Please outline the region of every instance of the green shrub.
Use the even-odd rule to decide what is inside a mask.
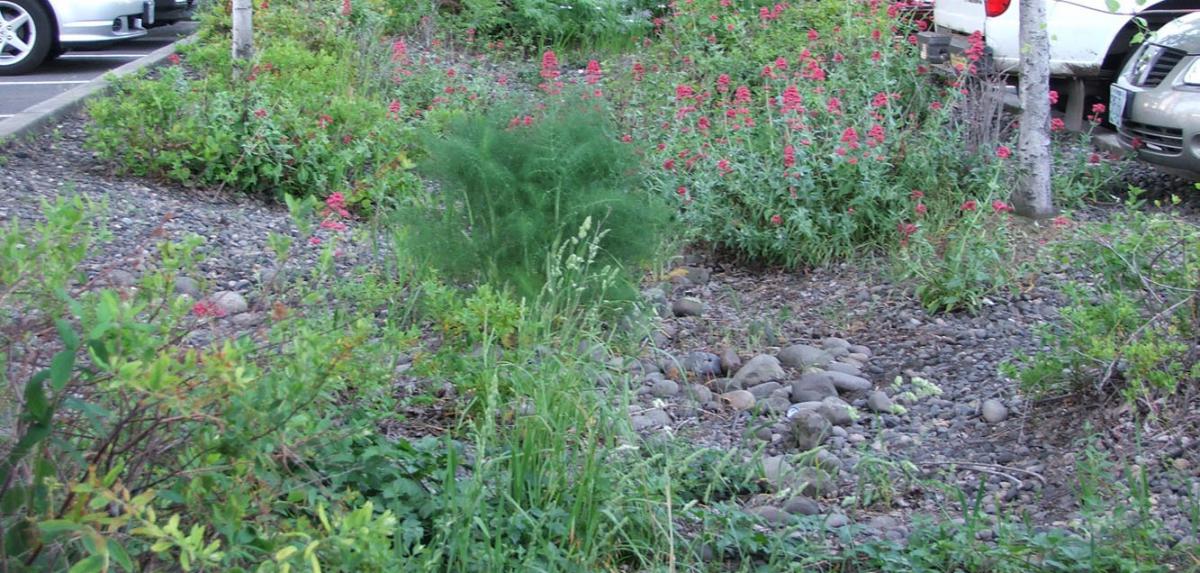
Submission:
[[[201,34],[210,39],[186,50],[182,64],[166,67],[155,78],[135,77],[117,81],[113,95],[90,103],[89,146],[130,174],[166,177],[190,185],[227,187],[234,190],[275,196],[344,193],[352,204],[375,205],[416,186],[408,170],[409,127],[389,111],[386,46],[373,39],[364,47],[359,35],[372,36],[379,30],[349,28],[345,34],[331,34],[340,24],[333,10],[317,10],[307,2],[273,3],[256,22],[260,31],[256,58],[245,79],[235,79],[226,41],[219,34],[226,21],[216,9],[208,11]]]
[[[427,142],[429,158],[422,169],[442,185],[440,193],[426,205],[402,213],[407,249],[424,264],[453,279],[475,281],[486,279],[515,288],[519,294],[533,299],[546,283],[549,256],[588,223],[603,230],[596,254],[601,262],[632,270],[656,253],[667,214],[662,204],[641,190],[636,174],[636,160],[629,147],[621,143],[603,115],[584,108],[568,106],[549,110],[526,125],[511,125],[515,115],[501,112],[465,117],[450,123],[445,137]]]
[[[1195,297],[1200,285],[1200,227],[1170,215],[1144,212],[1136,189],[1127,210],[1111,217],[1108,221],[1083,226],[1058,249],[1061,264],[1089,271],[1091,280],[1068,283],[1063,290],[1069,302],[1060,312],[1059,320],[1040,329],[1037,337],[1045,349],[1030,356],[1018,356],[1008,372],[1021,380],[1026,390],[1038,395],[1072,392],[1118,392],[1131,401],[1144,400],[1149,403],[1156,397],[1172,394],[1200,376],[1200,364],[1191,350],[1200,330],[1200,305]]]

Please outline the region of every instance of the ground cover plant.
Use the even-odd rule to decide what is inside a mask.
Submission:
[[[915,444],[1025,432],[992,430],[997,395],[955,396],[914,372],[937,357],[904,344],[851,345],[841,334],[881,328],[886,319],[853,328],[851,307],[877,304],[885,289],[832,293],[822,312],[846,326],[793,345],[813,315],[786,289],[772,318],[729,316],[725,300],[770,290],[769,278],[744,269],[873,266],[913,303],[902,323],[973,321],[972,311],[1013,303],[1044,262],[1022,250],[1044,239],[1080,279],[1033,351],[1006,370],[1033,397],[1116,391],[1151,414],[1187,399],[1195,360],[1195,227],[1133,202],[1128,212],[1092,225],[1069,215],[1037,225],[1016,220],[1004,199],[1013,177],[1005,116],[974,124],[987,92],[973,75],[935,77],[918,62],[911,35],[929,24],[902,2],[819,0],[797,4],[696,0],[663,5],[521,3],[278,0],[256,4],[258,53],[239,78],[227,52],[228,13],[216,4],[203,10],[199,41],[158,74],[128,80],[89,107],[88,144],[115,171],[173,181],[288,213],[258,244],[269,261],[251,286],[205,276],[206,258],[224,256],[216,236],[176,235],[169,216],[138,240],[137,255],[96,265],[112,246],[102,204],[77,198],[49,203],[0,232],[0,571],[1174,571],[1193,566],[1197,553],[1186,440],[1172,454],[1115,447],[1104,430],[1064,454],[1069,474],[1012,462],[1015,452],[981,449],[980,459],[916,457]],[[1058,190],[1071,207],[1099,193],[1115,165],[1079,146],[1059,158]],[[749,280],[730,293],[714,293],[697,252]],[[756,355],[745,363],[734,348],[671,348],[715,328]],[[982,320],[967,333],[982,346],[997,339]],[[1162,517],[1163,506],[1190,504],[1191,518]],[[968,338],[940,330],[919,336],[937,341]]]

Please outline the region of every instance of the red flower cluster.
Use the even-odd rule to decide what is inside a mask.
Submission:
[[[592,85],[598,83],[602,75],[600,64],[595,60],[589,60],[588,64],[587,64],[586,79],[587,84]]]
[[[211,301],[199,301],[194,304],[192,308],[192,314],[199,318],[217,318],[224,317],[226,314],[223,308]]]

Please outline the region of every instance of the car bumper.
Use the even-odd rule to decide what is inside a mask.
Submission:
[[[1140,159],[1179,172],[1200,174],[1200,90],[1175,86],[1165,81],[1158,86],[1149,88],[1136,86],[1122,78],[1113,85],[1128,92],[1125,110],[1113,110],[1122,114],[1121,125],[1117,132],[1122,147],[1135,152]]]
[[[156,12],[153,0],[143,1],[109,2],[59,14],[59,42],[64,48],[96,46],[114,43],[147,35],[146,26],[154,22]]]

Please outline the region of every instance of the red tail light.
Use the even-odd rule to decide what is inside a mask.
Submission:
[[[1012,0],[986,0],[985,5],[986,15],[989,17],[998,17],[1005,13],[1010,6]]]

